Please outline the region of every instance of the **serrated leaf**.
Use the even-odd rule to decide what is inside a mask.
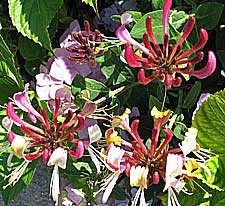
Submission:
[[[217,156],[210,158],[206,163],[205,161],[205,166],[210,170],[211,174],[208,174],[206,170],[204,168],[200,168],[193,173],[194,176],[199,179],[202,180],[203,183],[207,184],[210,188],[218,190],[225,190],[224,171],[225,173],[225,157],[222,157]]]
[[[13,24],[22,35],[31,39],[35,42],[48,49],[49,50],[51,50],[51,44],[48,32],[48,28],[52,20],[62,5],[63,1],[64,0],[8,0],[9,6],[9,13]]]
[[[225,145],[225,136],[224,132],[225,120],[225,92],[224,90],[219,92],[218,92],[211,96],[205,101],[197,112],[195,118],[192,123],[192,126],[198,129],[197,142],[204,148],[211,148],[215,153],[220,154],[224,154],[225,152],[225,147],[222,145]]]
[[[135,24],[130,33],[132,37],[139,39],[141,39],[144,33],[145,31],[146,33],[146,19],[148,16],[152,16],[152,26],[154,34],[159,44],[161,44],[163,40],[162,29],[163,29],[162,20],[162,10],[160,10],[156,11],[150,12],[146,14]],[[169,22],[173,27],[174,28],[177,30],[185,23],[189,16],[190,15],[185,14],[185,12],[181,11],[178,12],[174,10],[171,10]]]
[[[199,5],[195,12],[196,22],[199,27],[202,27],[210,30],[215,28],[218,24],[223,11],[224,6],[225,5],[220,3],[214,2],[207,2]]]
[[[191,89],[188,93],[184,101],[182,107],[183,105],[183,108],[187,109],[191,109],[195,104],[197,101],[197,99],[200,93],[201,89],[201,83],[200,81],[196,81],[192,88]]]

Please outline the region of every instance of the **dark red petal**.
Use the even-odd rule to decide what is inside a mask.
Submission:
[[[138,73],[138,80],[140,84],[146,85],[150,83],[152,81],[159,75],[158,73],[154,74],[153,73],[150,77],[146,77],[145,74],[145,70],[144,69],[140,69]]]
[[[134,52],[131,45],[130,44],[126,44],[125,47],[125,51],[124,55],[125,59],[130,67],[142,67],[142,63],[139,61],[136,60],[142,58],[140,57],[134,53]]]
[[[208,40],[208,34],[206,30],[202,29],[200,29],[200,37],[198,42],[189,50],[188,50],[182,54],[177,58],[177,61],[182,59],[188,56],[202,48],[203,48]]]

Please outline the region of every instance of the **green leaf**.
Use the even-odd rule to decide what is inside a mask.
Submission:
[[[132,37],[139,39],[141,39],[144,33],[145,31],[146,33],[146,19],[148,16],[152,16],[152,26],[154,34],[155,35],[158,42],[160,45],[163,41],[163,35],[162,14],[162,10],[160,10],[156,11],[150,12],[146,14],[135,24],[130,33]],[[180,11],[172,10],[170,14],[169,21],[170,24],[177,30],[181,28],[188,18],[190,16],[184,13],[186,12]]]
[[[154,106],[159,110],[162,108],[162,103],[157,99],[159,98],[154,97],[156,96],[150,95],[149,100],[149,109],[150,113],[151,111]]]
[[[211,96],[205,101],[197,112],[195,118],[192,123],[192,126],[198,129],[198,133],[197,140],[200,145],[204,148],[211,148],[215,153],[220,154],[224,154],[225,152],[225,147],[222,145],[225,145],[225,136],[224,132],[225,122],[225,92],[224,90],[219,92],[218,92]]]
[[[76,169],[80,171],[87,171],[90,175],[92,172],[92,170],[90,166],[87,162],[77,162],[73,164]]]
[[[225,158],[224,156],[222,157],[217,156],[210,158],[206,163],[205,161],[205,166],[210,170],[211,174],[209,175],[205,169],[201,167],[193,173],[194,176],[199,179],[202,180],[203,183],[207,184],[210,188],[220,190],[225,190],[224,171],[225,173]]]
[[[191,109],[195,104],[200,93],[201,89],[201,83],[200,81],[196,81],[192,88],[191,89],[188,93],[183,103],[183,108],[187,109]]]
[[[153,10],[163,9],[164,1],[165,0],[152,0],[152,6]]]
[[[97,8],[98,4],[97,6],[97,0],[82,0],[82,2],[83,2],[90,5],[94,10],[97,14],[98,12],[98,6]]]
[[[214,2],[207,2],[199,5],[195,12],[196,22],[199,27],[202,27],[210,30],[215,28],[218,24],[223,11],[224,6],[225,5],[220,3]]]
[[[90,93],[90,99],[92,100],[96,98],[100,93],[108,93],[109,91],[109,90],[104,84],[93,79],[87,78],[85,78],[80,75],[76,75],[76,76],[73,81],[71,89],[73,94],[75,96],[83,90],[88,90]]]
[[[12,22],[19,32],[21,32],[23,36],[27,37],[35,42],[48,49],[49,50],[51,50],[51,44],[48,32],[48,28],[52,20],[58,11],[61,7],[63,2],[63,0],[8,0],[9,6],[9,11]]]
[[[13,57],[13,55],[6,44],[1,35],[0,36],[0,77],[7,76],[13,80],[17,86],[23,88],[22,78],[21,77],[19,73],[18,69],[16,69]]]
[[[21,37],[19,39],[18,47],[21,54],[24,58],[25,59],[31,60],[42,59],[46,54],[46,50],[43,48],[38,44],[27,38]]]

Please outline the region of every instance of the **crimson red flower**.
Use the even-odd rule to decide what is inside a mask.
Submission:
[[[144,44],[144,46],[132,38],[129,33],[125,26],[133,20],[131,18],[125,21],[123,21],[121,26],[117,29],[116,34],[121,41],[125,43],[125,50],[124,57],[127,62],[129,66],[139,69],[138,75],[138,79],[140,83],[146,85],[156,78],[158,78],[163,81],[166,88],[168,88],[180,86],[182,79],[181,77],[175,77],[175,73],[185,74],[189,74],[198,78],[201,79],[205,78],[211,75],[214,71],[216,67],[216,59],[214,53],[211,51],[208,52],[208,61],[206,65],[201,69],[197,70],[192,70],[192,66],[202,61],[204,55],[203,51],[193,56],[193,54],[203,48],[206,43],[208,39],[208,35],[206,29],[200,29],[200,36],[198,42],[190,49],[186,51],[182,51],[182,45],[189,35],[193,28],[195,23],[195,19],[192,15],[187,22],[181,37],[176,44],[172,45],[169,41],[168,28],[168,18],[171,6],[172,6],[172,0],[164,0],[164,6],[162,22],[163,26],[163,45],[159,45],[153,32],[152,27],[152,17],[148,16],[146,19],[146,26],[147,32],[145,32],[142,39]],[[134,46],[142,52],[142,56],[137,55],[133,50],[132,46]],[[146,77],[145,70],[151,70],[152,72],[150,76]],[[149,37],[152,40],[149,43]]]

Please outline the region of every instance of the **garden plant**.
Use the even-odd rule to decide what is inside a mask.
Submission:
[[[217,206],[225,205],[225,40],[225,13],[223,0],[108,0],[1,0],[0,5],[0,121],[0,191],[5,205],[9,204],[30,184],[40,162],[52,171],[49,193],[55,206],[91,205],[148,206]]]

